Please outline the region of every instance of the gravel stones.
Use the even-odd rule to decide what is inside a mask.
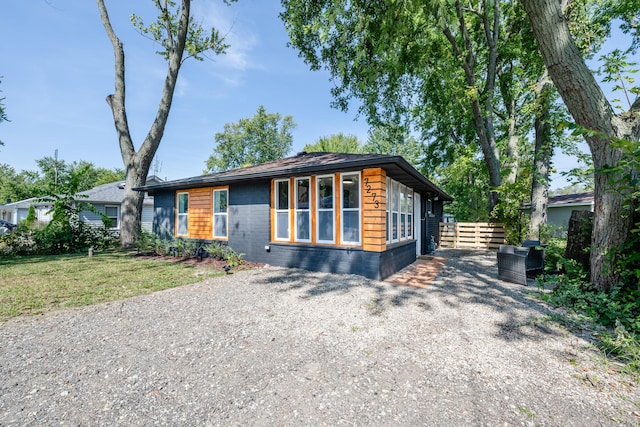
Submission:
[[[437,251],[449,260],[436,279],[425,289],[396,286],[351,275],[336,275],[270,267],[258,268],[144,296],[77,309],[62,310],[35,317],[20,317],[0,325],[0,425],[448,425],[627,425],[640,422],[637,413],[640,394],[634,383],[612,371],[579,331],[569,331],[549,321],[550,308],[526,295],[530,288],[498,281],[494,252]]]

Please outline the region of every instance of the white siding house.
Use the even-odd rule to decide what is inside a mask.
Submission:
[[[552,233],[557,236],[562,236],[566,235],[567,229],[572,210],[580,210],[593,211],[594,207],[594,199],[593,192],[584,192],[550,197],[547,212],[548,218],[547,223],[552,229]],[[530,205],[525,205],[524,210],[530,214]]]
[[[120,230],[122,211],[121,207],[124,196],[124,182],[118,181],[101,185],[78,194],[86,197],[77,199],[93,205],[97,211],[112,219],[113,230]],[[34,205],[37,220],[46,223],[51,220],[50,210],[52,206],[51,202],[42,201],[38,198],[32,198],[0,206],[0,218],[16,224],[26,219],[30,205]],[[145,194],[142,213],[142,229],[151,232],[152,228],[154,199]],[[82,210],[79,218],[88,223],[102,226],[102,217],[90,211]],[[152,176],[147,180],[147,184],[163,182],[159,178]]]

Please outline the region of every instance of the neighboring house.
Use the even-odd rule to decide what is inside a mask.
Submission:
[[[593,211],[594,205],[594,197],[593,192],[584,192],[550,197],[547,212],[547,223],[552,229],[552,234],[558,236],[566,235],[567,229],[572,210],[580,210]],[[524,206],[525,211],[530,215],[530,203]]]
[[[425,254],[430,236],[434,235],[438,242],[438,225],[442,217],[442,203],[453,199],[423,176],[400,156],[369,154],[301,153],[296,156],[254,166],[207,175],[146,185],[138,189],[154,196],[153,231],[163,237],[178,237],[226,243],[250,261],[317,271],[358,274],[381,280],[413,262],[417,255]]]
[[[119,181],[100,185],[78,194],[86,197],[78,197],[79,201],[90,203],[101,213],[110,218],[113,230],[119,230],[121,219],[121,207],[124,196],[124,182]],[[42,201],[42,198],[31,198],[0,206],[0,218],[16,224],[27,218],[29,207],[33,204],[36,214],[37,221],[48,223],[51,219],[52,201]],[[153,211],[153,197],[145,196],[142,213],[142,228],[148,231],[152,231]],[[79,217],[88,224],[103,225],[102,217],[93,212],[82,210]],[[154,184],[163,181],[153,175],[147,180],[147,184]]]

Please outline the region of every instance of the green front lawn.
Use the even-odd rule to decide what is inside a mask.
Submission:
[[[85,255],[27,256],[0,258],[0,322],[21,314],[37,314],[57,308],[88,305],[146,294],[156,291],[201,281],[205,278],[221,274],[218,270],[212,267],[190,265],[158,259],[136,257],[124,252],[117,252],[98,253],[92,257]]]

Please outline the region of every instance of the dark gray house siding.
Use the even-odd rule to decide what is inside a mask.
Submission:
[[[371,279],[382,280],[415,261],[415,241],[410,241],[394,245],[384,252],[371,252],[356,248],[323,247],[311,245],[271,243],[269,252],[262,262],[277,266],[301,268],[306,270],[345,274],[355,274],[364,276]]]
[[[264,181],[240,184],[233,184],[229,186],[229,217],[228,243],[236,252],[245,254],[247,260],[264,263],[270,262],[266,260],[267,253],[264,247],[269,244],[270,236],[270,181]]]
[[[175,224],[175,191],[171,190],[167,190],[163,191],[158,191],[154,197],[154,209],[153,232],[164,239],[172,238]]]

